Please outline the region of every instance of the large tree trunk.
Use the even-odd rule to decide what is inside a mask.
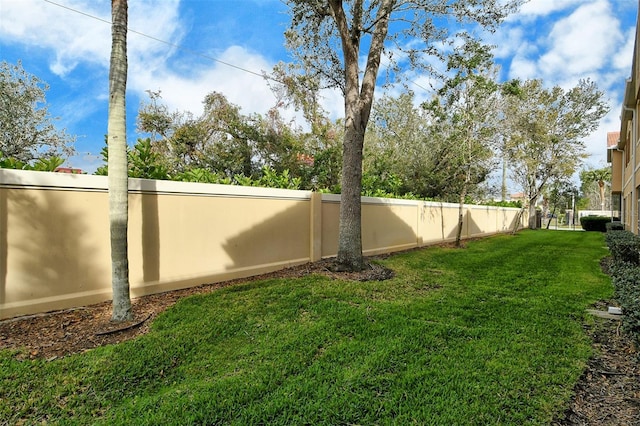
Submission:
[[[341,195],[338,252],[337,261],[340,268],[352,271],[360,271],[364,266],[362,250],[361,220],[362,161],[364,137],[364,129],[354,123],[346,128],[343,146],[342,187]]]
[[[127,74],[127,0],[112,0],[112,48],[110,62],[109,85],[108,146],[108,167],[109,207],[112,273],[112,290],[113,294],[112,321],[124,321],[132,318],[129,283],[128,250],[127,234],[128,226],[128,189],[125,98]]]
[[[536,211],[536,207],[535,202],[537,198],[537,197],[534,198],[529,200],[529,206],[528,208],[529,212],[529,216],[528,221],[530,230],[531,229],[537,229]]]
[[[339,240],[337,260],[339,269],[355,271],[363,270],[364,264],[361,233],[361,208],[362,160],[364,137],[372,106],[376,81],[380,64],[380,59],[388,31],[389,17],[395,3],[395,0],[382,0],[378,9],[376,22],[371,39],[365,70],[360,88],[359,62],[360,58],[360,39],[363,30],[357,26],[362,20],[363,2],[356,2],[351,11],[353,15],[352,24],[356,28],[350,28],[341,0],[330,0],[329,5],[341,38],[344,61],[345,83],[345,135],[343,144],[342,191],[340,213]]]

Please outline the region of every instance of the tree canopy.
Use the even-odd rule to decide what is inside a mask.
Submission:
[[[515,81],[508,82],[502,87],[506,100],[505,115],[509,128],[509,135],[505,145],[506,153],[513,179],[521,185],[529,201],[530,215],[530,227],[535,229],[535,208],[536,202],[546,184],[552,180],[560,180],[572,176],[586,157],[584,139],[598,127],[600,119],[608,112],[609,108],[604,99],[604,94],[591,80],[582,80],[574,87],[566,91],[559,87],[545,88],[542,80]]]
[[[585,169],[580,172],[580,179],[582,183],[581,187],[583,194],[589,201],[589,206],[597,205],[597,208],[604,211],[605,209],[607,199],[606,194],[606,187],[611,184],[611,166],[598,169]],[[594,184],[597,189],[598,197],[597,202],[593,202],[590,196],[593,192]]]
[[[445,154],[439,160],[439,170],[451,184],[457,195],[459,206],[459,218],[456,244],[459,246],[463,224],[463,205],[469,192],[485,181],[495,165],[496,142],[500,127],[496,78],[497,72],[489,47],[467,36],[464,43],[454,49],[447,62],[447,70],[452,73],[444,79],[444,84],[432,101],[424,105],[435,117],[433,128],[442,136],[445,143]]]
[[[56,156],[67,157],[74,152],[73,145],[76,137],[67,134],[64,129],[57,129],[53,123],[59,119],[51,116],[48,110],[45,97],[48,85],[35,76],[24,70],[20,61],[14,65],[2,60],[0,64],[0,159],[9,158],[24,163],[31,163],[36,160],[50,158]]]
[[[388,76],[393,78],[399,75],[400,68],[406,68],[430,71],[428,56],[445,57],[447,49],[456,37],[460,27],[468,24],[481,26],[492,30],[511,12],[515,10],[520,1],[488,0],[424,0],[408,1],[382,0],[376,1],[354,0],[330,0],[326,2],[299,0],[287,0],[291,13],[291,24],[286,33],[287,45],[295,60],[302,65],[300,69],[322,81],[326,86],[340,89],[344,97],[345,110],[340,218],[337,261],[339,269],[358,270],[363,268],[360,195],[362,186],[362,167],[364,138],[369,120],[382,59],[389,59]],[[452,28],[451,21],[455,21],[460,25]]]
[[[168,178],[195,177],[193,171],[198,169],[197,175],[219,176],[213,181],[244,182],[258,182],[267,174],[286,174],[300,183],[303,188],[321,190],[338,190],[339,158],[336,154],[336,126],[323,116],[319,115],[311,132],[306,132],[284,120],[277,107],[272,108],[266,115],[254,114],[246,115],[242,113],[240,107],[229,102],[223,94],[214,91],[204,97],[204,112],[197,117],[187,111],[170,112],[163,103],[159,92],[150,92],[150,101],[141,105],[138,118],[138,131],[150,135],[149,144],[155,160],[162,162],[162,167]]]

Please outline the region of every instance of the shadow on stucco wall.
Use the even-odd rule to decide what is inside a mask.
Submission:
[[[7,277],[8,253],[8,215],[7,210],[8,202],[7,204],[8,189],[0,187],[0,306],[5,303],[5,290]]]
[[[78,305],[67,301],[77,297],[90,297],[105,290],[105,283],[109,282],[109,270],[101,267],[100,254],[89,236],[96,233],[90,231],[81,204],[85,202],[93,206],[95,193],[72,193],[67,191],[49,190],[3,189],[1,221],[5,232],[1,239],[3,268],[2,279],[3,303],[15,304],[29,299],[41,304],[44,309],[58,309]],[[75,194],[80,198],[68,198],[69,194]],[[101,262],[108,267],[109,262]],[[0,317],[6,316],[0,311]]]
[[[310,233],[310,214],[307,206],[300,205],[288,209],[244,230],[225,241],[222,247],[233,261],[233,265],[228,265],[228,269],[247,267],[250,263],[258,264],[272,264],[290,261],[309,261],[311,240]],[[369,212],[370,216],[376,216],[374,220],[363,219],[362,239],[364,251],[378,253],[397,250],[401,247],[407,248],[411,245],[417,245],[417,236],[413,228],[395,213],[392,207],[383,204],[377,205],[374,213]],[[332,232],[323,232],[321,251],[324,257],[332,257],[337,253],[338,225],[331,227]],[[337,207],[331,213],[331,217],[326,217],[328,209],[324,209],[322,220],[325,227],[327,222],[334,222],[338,220],[338,203],[333,203]]]
[[[310,232],[309,225],[310,215],[307,203],[298,203],[256,224],[251,225],[232,237],[222,242],[222,246],[233,263],[225,266],[227,270],[263,265],[271,265],[281,263],[298,263],[309,259],[310,241]]]
[[[140,194],[141,216],[142,261],[143,281],[146,283],[159,281],[160,277],[160,234],[158,196],[156,189],[156,181],[149,181],[149,188]]]

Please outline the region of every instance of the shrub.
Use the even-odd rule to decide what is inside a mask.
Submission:
[[[620,230],[612,231],[606,232],[605,239],[613,258],[615,262],[628,262],[636,265],[640,265],[640,238],[629,231]]]
[[[30,164],[31,163],[26,163],[11,157],[5,156],[0,150],[0,168],[23,170],[44,171],[54,172],[66,160],[58,156],[53,156],[46,158],[40,158]]]
[[[490,200],[482,203],[482,205],[501,207],[503,207],[522,208],[522,203],[520,200],[514,201],[496,201]]]
[[[605,225],[606,229],[607,232],[611,231],[624,230],[624,225],[619,221],[611,221],[613,222],[609,222]]]
[[[622,308],[624,315],[622,320],[624,328],[635,336],[640,343],[640,267],[636,264],[625,262],[615,262],[611,268],[612,282],[614,286],[615,295]]]
[[[580,218],[580,222],[582,227],[585,231],[593,231],[606,232],[606,224],[611,222],[611,218],[603,216],[588,216]]]
[[[219,174],[207,169],[201,168],[191,168],[184,171],[173,176],[172,180],[178,181],[193,182],[207,183],[222,184],[231,185],[231,179],[225,176]]]

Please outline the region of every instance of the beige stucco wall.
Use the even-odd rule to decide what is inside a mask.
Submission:
[[[453,209],[452,204],[449,208],[445,203],[438,203],[424,202],[419,205],[418,212],[419,230],[418,239],[421,244],[427,244],[445,241],[455,239],[455,232],[456,218],[454,214],[446,214]]]
[[[134,296],[183,287],[219,280],[226,275],[232,279],[240,275],[242,271],[257,272],[309,261],[309,225],[310,219],[308,198],[294,199],[212,196],[198,196],[133,194],[131,198],[130,235],[130,280]]]
[[[131,293],[133,297],[164,291],[254,275],[335,255],[337,251],[340,196],[336,195],[274,189],[130,179],[129,216],[129,254]],[[0,318],[4,318],[101,302],[111,298],[111,280],[107,182],[106,177],[7,170],[0,169]],[[453,204],[371,198],[363,197],[362,230],[363,249],[366,255],[402,250],[437,242],[455,240],[458,206]],[[519,210],[465,205],[465,226],[463,238],[510,231]]]
[[[362,212],[362,242],[364,254],[369,255],[392,252],[417,247],[417,222],[416,217],[417,205],[416,201],[393,200],[363,197]]]
[[[368,255],[379,253],[387,253],[442,242],[455,241],[457,232],[459,208],[457,204],[408,200],[397,200],[363,197],[362,214],[362,229],[363,251]],[[482,206],[473,206],[465,205],[463,211],[463,225],[462,238],[473,238],[512,230],[518,218],[519,209]],[[324,194],[322,206],[322,257],[331,257],[337,255],[339,215],[339,195]],[[520,228],[526,221],[526,217],[520,219]]]
[[[51,189],[46,191],[35,189],[10,189],[0,188],[0,302],[0,317],[5,317],[54,309],[66,308],[75,304],[95,303],[110,298],[109,232],[107,217],[101,217],[108,207],[105,194],[94,192],[80,192]]]
[[[207,283],[254,275],[310,261],[310,192],[131,179],[129,203],[129,257],[131,293],[133,297]],[[100,302],[111,298],[111,281],[107,181],[104,177],[0,170],[0,318]]]

